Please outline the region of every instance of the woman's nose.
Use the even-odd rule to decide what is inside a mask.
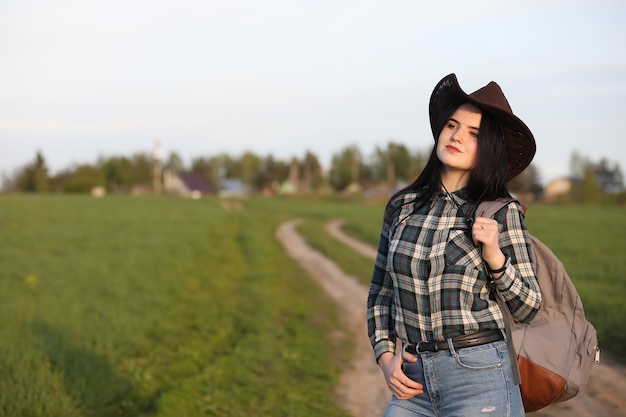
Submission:
[[[461,143],[462,143],[463,137],[463,136],[459,129],[455,129],[457,130],[454,130],[451,136],[451,140],[454,141]]]

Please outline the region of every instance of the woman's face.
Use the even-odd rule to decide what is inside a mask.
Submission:
[[[471,104],[467,103],[458,107],[443,127],[438,139],[436,152],[438,159],[442,162],[447,172],[456,171],[468,172],[473,168],[476,160],[477,146],[477,140],[482,114],[481,109]]]

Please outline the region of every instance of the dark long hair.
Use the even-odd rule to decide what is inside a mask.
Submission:
[[[506,146],[503,129],[496,119],[481,107],[482,114],[477,143],[476,162],[470,172],[470,176],[466,188],[469,200],[475,203],[486,200],[493,200],[499,197],[510,197],[507,187],[507,179],[509,171],[509,164],[506,151]],[[421,200],[425,203],[429,202],[441,189],[441,174],[443,170],[443,164],[438,158],[436,152],[437,144],[441,131],[454,112],[464,102],[457,102],[441,115],[435,127],[434,133],[435,143],[425,167],[415,181],[394,195],[390,201],[396,197],[408,192],[419,192]]]

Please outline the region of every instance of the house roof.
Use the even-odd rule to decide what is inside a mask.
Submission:
[[[184,173],[179,173],[178,175],[181,180],[190,191],[198,191],[204,194],[214,193],[214,191],[205,178],[202,174],[194,172],[188,172]]]
[[[221,178],[219,181],[219,185],[221,190],[221,194],[237,194],[244,195],[248,193],[248,189],[241,179],[233,178]]]

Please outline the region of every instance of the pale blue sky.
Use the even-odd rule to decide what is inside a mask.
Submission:
[[[413,149],[429,149],[432,144],[427,114],[428,98],[437,80],[454,71],[466,93],[474,91],[493,79],[501,85],[515,113],[528,124],[537,139],[536,163],[545,181],[569,173],[569,159],[574,150],[595,160],[605,156],[626,170],[626,141],[623,124],[626,104],[626,1],[442,1],[392,0],[388,1],[184,0],[110,0],[99,2],[72,0],[2,0],[0,4],[0,174],[11,174],[15,168],[32,161],[37,150],[41,150],[53,172],[80,162],[94,163],[98,157],[150,151],[159,139],[165,155],[176,150],[187,163],[193,157],[229,153],[236,156],[247,150],[286,159],[313,150],[325,164],[346,145],[357,144],[366,155],[393,139]]]

